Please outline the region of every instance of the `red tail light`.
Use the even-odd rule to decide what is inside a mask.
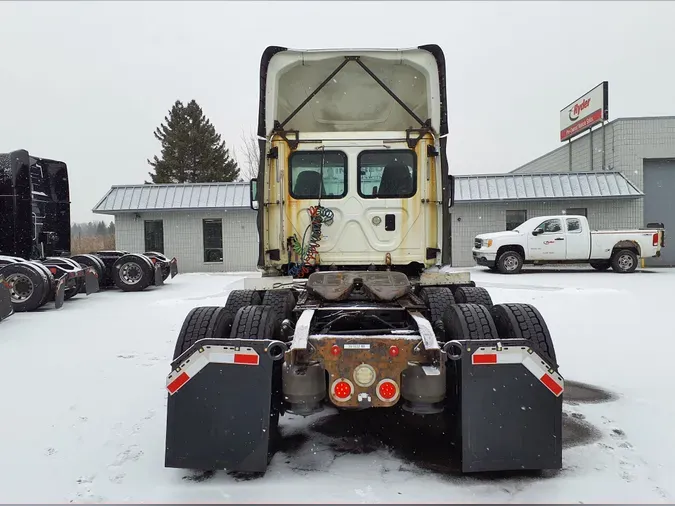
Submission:
[[[388,402],[394,401],[398,396],[399,390],[398,386],[394,381],[389,379],[386,379],[379,382],[376,389],[377,396],[383,401]]]
[[[353,393],[353,387],[350,381],[343,378],[337,380],[333,383],[332,390],[333,396],[339,401],[346,401],[350,399]]]
[[[337,345],[333,345],[331,348],[331,353],[333,356],[337,356],[339,355],[341,351],[339,346]]]
[[[394,345],[392,345],[389,349],[389,353],[391,357],[396,357],[398,356],[400,351],[398,347]]]
[[[55,275],[57,273],[57,269],[55,267],[51,267],[50,269],[49,267],[50,272]]]
[[[653,234],[653,246],[658,246],[659,240],[659,234],[658,232]]]
[[[157,260],[156,258],[151,258],[152,263],[155,264],[156,264]]]

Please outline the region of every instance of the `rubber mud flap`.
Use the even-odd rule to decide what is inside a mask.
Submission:
[[[62,307],[64,303],[66,283],[66,277],[64,274],[56,283],[56,288],[54,302],[55,300],[55,308],[58,309]]]
[[[161,264],[157,263],[155,264],[154,265],[154,285],[156,286],[160,286],[164,284],[161,268]]]
[[[274,361],[268,350],[272,343],[285,347],[283,343],[269,340],[229,339],[201,339],[194,344],[172,363],[172,374],[167,381],[168,391],[165,467],[200,470],[225,470],[238,472],[265,473],[269,461],[271,438],[276,427],[271,427],[271,407]],[[244,363],[235,363],[240,354],[244,354]],[[283,353],[275,359],[284,358]],[[176,381],[177,389],[171,384]]]
[[[177,260],[176,258],[172,258],[170,262],[170,272],[171,278],[174,278],[178,273]]]
[[[93,293],[97,293],[100,289],[99,285],[98,276],[95,270],[91,267],[85,267],[85,289],[87,296]]]
[[[460,358],[449,359],[447,363],[448,385],[448,407],[454,411],[450,429],[459,443],[454,447],[462,454],[453,456],[461,462],[461,472],[473,472],[562,469],[562,428],[563,378],[543,360],[544,354],[533,347],[531,342],[521,339],[462,341]],[[495,348],[501,342],[501,352]]]
[[[0,276],[0,321],[5,319],[12,315],[14,311],[9,290],[5,284],[4,276]]]

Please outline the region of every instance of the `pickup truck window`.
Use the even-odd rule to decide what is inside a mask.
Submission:
[[[409,198],[415,195],[417,188],[416,153],[410,150],[367,150],[361,152],[358,157],[358,193],[363,198]]]
[[[289,161],[290,194],[294,199],[343,198],[347,192],[347,158],[344,152],[338,151],[312,152],[302,151],[296,151],[290,156]]]
[[[545,221],[535,228],[540,228],[544,230],[544,233],[556,233],[562,231],[562,227],[561,220],[557,219],[551,219]]]
[[[570,233],[581,233],[581,224],[579,219],[577,218],[569,218],[566,220],[567,228],[567,232]]]

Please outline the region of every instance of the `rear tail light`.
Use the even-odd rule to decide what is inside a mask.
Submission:
[[[376,388],[376,393],[379,399],[385,402],[393,402],[398,399],[399,392],[399,388],[396,382],[390,379],[384,379],[379,382]]]
[[[49,270],[54,276],[57,272],[57,269],[54,267],[50,267]]]
[[[338,401],[344,402],[348,401],[352,397],[354,390],[352,383],[347,379],[343,378],[339,378],[333,383],[332,388],[332,394],[334,398]]]
[[[399,355],[400,351],[398,347],[394,345],[392,345],[389,349],[389,355],[392,357],[396,357]]]
[[[339,346],[337,345],[333,345],[331,348],[331,353],[333,356],[337,356],[339,355],[341,351]]]
[[[658,232],[653,234],[653,246],[658,246],[659,244],[659,234]]]

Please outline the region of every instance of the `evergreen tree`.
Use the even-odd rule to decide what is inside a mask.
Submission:
[[[229,151],[211,123],[195,100],[191,100],[185,107],[180,100],[177,100],[162,124],[155,130],[154,135],[162,144],[161,159],[156,156],[147,162],[154,168],[155,173],[149,172],[153,184],[172,183],[199,183],[235,181],[239,175],[239,169],[235,160],[230,157]]]
[[[115,235],[115,225],[113,221],[112,220],[109,224],[108,229],[108,234],[111,235]]]
[[[96,229],[96,235],[101,236],[102,236],[106,235],[107,231],[107,227],[103,221],[101,221],[97,224]]]

